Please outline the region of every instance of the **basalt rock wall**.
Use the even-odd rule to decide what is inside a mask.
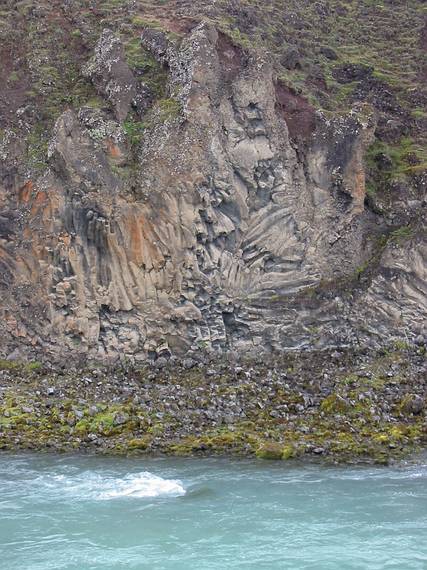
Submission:
[[[426,286],[426,247],[422,209],[415,203],[409,236],[386,228],[380,214],[366,207],[365,151],[374,138],[377,116],[374,107],[359,102],[349,113],[331,116],[320,111],[277,79],[267,53],[242,49],[206,21],[193,27],[178,46],[160,31],[146,28],[140,42],[154,56],[167,78],[167,100],[156,106],[154,92],[127,66],[120,40],[112,30],[104,29],[91,59],[81,68],[107,106],[67,108],[56,121],[47,149],[48,167],[42,174],[18,180],[11,175],[14,161],[24,160],[18,142],[2,154],[3,174],[0,187],[1,355],[12,358],[37,356],[59,359],[81,356],[96,360],[127,358],[139,360],[231,350],[246,353],[354,345],[380,345],[395,339],[424,339],[427,313]],[[130,144],[129,129],[145,121],[143,135]]]

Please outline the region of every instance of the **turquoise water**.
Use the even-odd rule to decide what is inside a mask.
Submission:
[[[286,463],[201,459],[118,459],[74,456],[0,455],[0,568],[5,570],[96,569],[204,570],[217,569],[308,569],[312,570],[385,569],[411,570],[427,568],[427,464],[392,467],[340,468],[293,465]]]

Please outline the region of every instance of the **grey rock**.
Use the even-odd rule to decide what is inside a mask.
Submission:
[[[123,425],[129,420],[129,416],[126,414],[119,412],[118,412],[114,414],[113,423],[114,426],[118,426]]]
[[[327,46],[322,46],[320,49],[320,53],[330,60],[337,60],[338,58],[338,56],[336,52],[331,48]]]
[[[113,104],[118,121],[120,122],[124,121],[131,107],[132,102],[136,100],[137,96],[137,82],[125,60],[124,50],[119,37],[114,34],[111,30],[105,29],[102,34],[95,49],[95,56],[83,69],[84,74],[91,79],[101,94],[105,95]]]
[[[405,401],[405,411],[406,411],[415,415],[417,415],[421,413],[425,408],[426,407],[426,403],[424,399],[417,395],[410,395],[407,401]]]
[[[154,363],[154,364],[156,368],[161,369],[167,366],[168,362],[168,360],[164,357],[158,357]]]
[[[145,28],[141,35],[141,41],[142,45],[151,51],[158,61],[162,63],[166,63],[170,61],[171,55],[175,51],[172,43],[168,39],[164,32],[151,28]]]
[[[13,241],[6,240],[5,271],[10,282],[2,291],[3,306],[12,308],[13,318],[0,318],[1,354],[10,355],[16,349],[41,353],[69,364],[78,360],[154,362],[148,380],[169,372],[166,360],[172,355],[204,362],[206,353],[217,373],[240,366],[239,355],[263,358],[269,352],[337,348],[334,358],[341,359],[339,348],[349,346],[375,348],[392,340],[397,321],[401,334],[413,339],[427,319],[425,227],[421,216],[405,239],[393,236],[377,250],[377,236],[389,233],[388,220],[366,207],[365,152],[375,136],[376,119],[367,106],[356,103],[350,113],[334,117],[313,108],[309,102],[277,81],[267,54],[245,54],[207,22],[197,24],[176,47],[160,32],[144,30],[142,42],[164,65],[168,74],[166,118],[156,106],[136,154],[130,152],[121,126],[141,88],[126,63],[119,37],[105,30],[85,71],[114,109],[115,118],[102,110],[67,110],[57,119],[48,149],[49,169],[18,192],[32,202],[16,201],[16,193],[0,188],[2,214]],[[340,82],[372,80],[372,70],[353,66],[336,66]],[[363,284],[355,275],[375,258],[375,270]],[[298,56],[290,47],[285,65],[298,66]],[[217,355],[230,354],[229,362],[215,363]],[[346,295],[339,291],[338,283],[346,283]],[[398,210],[393,229],[404,214]]]
[[[184,359],[182,363],[184,368],[189,369],[194,368],[197,364],[197,362],[191,358],[186,358],[188,359]]]
[[[291,46],[287,49],[282,57],[280,62],[285,68],[289,70],[293,70],[301,67],[302,59],[300,53],[296,47]]]
[[[6,360],[9,361],[18,361],[22,359],[23,357],[22,351],[17,347],[11,353],[7,355]]]
[[[334,78],[341,83],[349,83],[355,81],[359,81],[364,79],[371,75],[373,71],[373,67],[362,64],[345,63],[345,64],[338,66],[333,69],[333,74]]]
[[[89,416],[94,417],[98,412],[98,407],[96,406],[90,406],[88,412]]]
[[[419,346],[424,346],[426,344],[426,340],[424,336],[420,334],[421,335],[417,335],[417,337],[415,339],[415,343]]]

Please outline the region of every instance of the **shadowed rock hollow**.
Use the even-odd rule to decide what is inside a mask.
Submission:
[[[139,43],[152,60],[164,91],[128,64],[119,34],[105,27],[81,72],[92,84],[100,105],[70,105],[61,112],[48,136],[46,167],[40,172],[28,170],[28,176],[12,177],[13,164],[26,159],[18,140],[1,155],[5,175],[0,186],[1,354],[25,356],[40,354],[56,358],[79,354],[95,359],[127,357],[138,359],[212,351],[254,352],[367,344],[380,345],[395,339],[423,338],[427,312],[426,289],[426,247],[422,212],[425,187],[421,180],[416,200],[403,199],[408,214],[398,226],[388,223],[385,214],[368,205],[365,155],[375,139],[379,111],[369,102],[358,100],[347,112],[332,114],[321,110],[279,79],[267,51],[239,47],[212,23],[204,20],[189,26],[178,43],[162,31],[146,26]]]

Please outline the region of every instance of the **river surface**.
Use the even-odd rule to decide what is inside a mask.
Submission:
[[[6,570],[96,570],[141,569],[162,570],[259,569],[321,570],[378,569],[414,570],[427,568],[427,462],[391,467],[326,467],[279,462],[241,461],[218,459],[118,459],[97,457],[33,455],[0,455],[0,568]]]

